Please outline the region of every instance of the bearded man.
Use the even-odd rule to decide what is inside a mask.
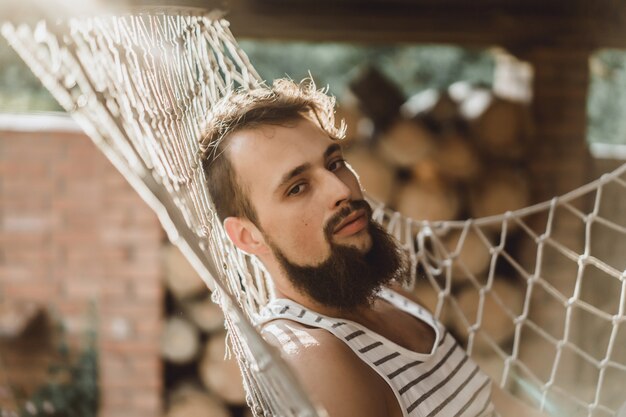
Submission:
[[[277,297],[263,310],[263,336],[279,348],[313,400],[323,406],[332,417],[471,416],[513,415],[531,416],[535,413],[495,387],[446,330],[428,311],[391,289],[408,276],[408,262],[396,241],[371,219],[371,211],[355,173],[344,160],[340,143],[342,131],[336,128],[333,115],[334,100],[316,89],[312,83],[298,85],[288,80],[277,80],[272,87],[237,93],[225,98],[213,110],[201,146],[206,177],[217,214],[232,242],[240,249],[259,258],[271,276]]]

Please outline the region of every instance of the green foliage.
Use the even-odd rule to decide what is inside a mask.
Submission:
[[[492,82],[494,62],[490,54],[483,50],[474,50],[451,46],[419,45],[386,45],[370,46],[342,43],[313,43],[241,40],[240,44],[264,79],[268,80],[288,76],[295,80],[300,80],[311,74],[319,86],[328,85],[332,94],[341,97],[350,81],[363,66],[372,65],[377,66],[409,96],[426,88],[443,88],[456,81],[463,80],[488,85]],[[626,82],[626,51],[614,50],[601,50],[592,57],[591,76],[588,101],[588,142],[617,143],[626,143]],[[0,112],[61,111],[60,106],[3,39],[0,43]]]
[[[53,417],[97,417],[99,398],[97,382],[98,373],[97,368],[97,356],[95,335],[92,333],[88,335],[88,342],[86,347],[74,360],[67,345],[63,342],[59,348],[59,360],[48,368],[49,381],[37,389],[30,399],[25,402],[19,412],[20,417],[31,417],[35,415],[43,415]]]
[[[13,113],[37,111],[62,111],[61,107],[54,99],[41,83],[32,73],[25,63],[21,60],[14,50],[9,46],[4,38],[0,37],[0,112],[9,112]]]
[[[261,77],[267,80],[288,76],[295,80],[301,80],[311,74],[319,86],[329,85],[331,93],[340,97],[345,90],[349,81],[365,66],[376,66],[401,87],[407,96],[431,87],[444,88],[456,81],[463,80],[490,85],[493,77],[494,61],[488,52],[481,50],[472,50],[453,46],[405,45],[389,45],[369,46],[341,43],[314,43],[241,40],[240,45],[250,58]]]
[[[588,140],[592,143],[603,143],[626,144],[626,51],[616,50],[600,50],[591,57],[591,79],[587,104],[588,118]]]

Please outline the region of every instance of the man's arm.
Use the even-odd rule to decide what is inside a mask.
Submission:
[[[269,324],[264,330],[263,335],[272,344],[280,348],[283,357],[294,371],[314,403],[319,404],[327,411],[330,417],[385,417],[389,416],[384,389],[389,389],[376,373],[359,359],[346,345],[331,334],[323,330],[305,331],[289,324]]]

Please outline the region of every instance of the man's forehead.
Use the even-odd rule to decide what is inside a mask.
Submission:
[[[322,156],[328,147],[335,142],[320,128],[309,120],[301,120],[285,125],[266,125],[234,132],[228,140],[227,152],[233,166],[240,179],[252,185],[261,181],[268,186],[287,171],[303,163],[310,162]]]

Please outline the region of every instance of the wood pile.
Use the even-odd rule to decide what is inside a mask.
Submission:
[[[504,97],[485,87],[458,81],[444,90],[430,89],[408,98],[378,71],[370,69],[351,84],[351,95],[340,103],[336,115],[348,123],[348,135],[344,143],[346,159],[356,170],[364,187],[371,196],[415,219],[433,221],[460,220],[496,215],[528,206],[531,201],[526,159],[531,145],[532,130],[528,104]],[[226,345],[221,310],[211,302],[208,290],[176,248],[168,245],[164,250],[168,312],[162,344],[168,403],[167,417],[206,415],[217,416],[246,416],[251,414],[246,405],[240,372],[234,359],[225,360]],[[462,341],[467,342],[469,326],[480,328],[478,335],[486,334],[501,347],[510,343],[515,326],[504,307],[521,314],[525,292],[523,280],[494,255],[500,234],[499,228],[466,231],[452,230],[441,237],[440,254],[453,260],[448,272],[452,280],[452,294],[462,313],[446,307],[441,316],[442,322]],[[415,297],[433,312],[441,295],[422,279],[416,286]],[[506,249],[515,258],[515,226],[510,223]],[[492,348],[478,337],[474,341],[474,349],[487,353]],[[490,281],[488,272],[495,261],[494,275]]]
[[[176,247],[169,244],[163,248],[164,271],[165,269],[164,283],[167,289],[166,310],[167,315],[161,341],[161,355],[164,361],[167,408],[166,417],[187,417],[204,416],[227,417],[252,416],[246,404],[242,378],[235,357],[226,358],[227,348],[224,325],[224,318],[220,307],[211,300],[211,294],[195,271]]]
[[[349,100],[340,102],[339,118],[345,115],[349,136],[344,146],[347,161],[358,173],[363,186],[373,198],[383,202],[389,207],[417,220],[443,221],[494,216],[531,205],[527,158],[531,146],[532,130],[529,103],[503,96],[486,87],[459,81],[443,90],[429,89],[407,98],[399,98],[399,89],[377,71],[370,68],[352,82]],[[494,297],[494,292],[511,310],[521,310],[524,292],[523,279],[496,263],[496,276],[489,292],[483,291],[483,302],[478,289],[486,284],[494,247],[500,238],[500,225],[464,232],[452,230],[442,237],[441,257],[452,255],[451,275],[453,296],[458,302],[464,318],[445,311],[442,320],[459,339],[467,341],[466,327],[480,323],[481,330],[501,345],[510,342],[515,325]],[[418,284],[415,296],[433,311],[437,304],[437,293]],[[516,224],[508,223],[507,244],[515,240]],[[477,311],[478,304],[484,304],[482,315]],[[481,350],[478,342],[474,348]],[[365,130],[361,126],[372,126]]]

